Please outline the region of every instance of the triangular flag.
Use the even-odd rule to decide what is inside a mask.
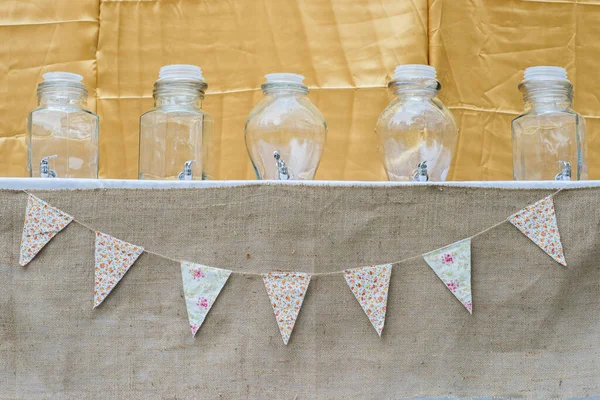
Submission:
[[[377,332],[380,337],[384,328],[387,306],[387,300],[392,268],[392,264],[385,264],[345,270],[344,275],[346,282]]]
[[[288,272],[278,273],[274,272],[272,273],[262,274],[267,293],[270,299],[284,344],[287,344],[291,335],[308,287],[310,282],[311,275],[306,273]]]
[[[28,195],[25,219],[22,235],[19,264],[23,266],[27,265],[50,240],[73,220],[73,217],[51,206],[42,200],[32,195]]]
[[[447,287],[472,315],[471,269],[471,239],[468,238],[423,255],[423,257],[426,262]]]
[[[143,252],[144,248],[123,241],[106,234],[100,232],[96,232],[95,249],[95,278],[94,301],[94,308],[101,304]]]
[[[553,199],[549,196],[523,209],[509,218],[509,222],[517,228],[539,247],[556,261],[562,265],[567,266],[564,255],[557,223]]]
[[[193,336],[198,330],[202,325],[207,315],[215,301],[228,279],[232,271],[192,263],[183,261],[181,264],[181,269],[183,282],[183,286],[190,326]]]

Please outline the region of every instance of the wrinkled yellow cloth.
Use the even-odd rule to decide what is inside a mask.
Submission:
[[[201,66],[209,85],[204,107],[215,119],[217,174],[218,179],[255,179],[244,143],[243,128],[247,115],[262,95],[259,88],[265,73],[289,71],[305,75],[311,98],[323,113],[329,126],[328,141],[316,179],[329,180],[385,180],[386,176],[377,149],[377,141],[373,131],[376,120],[391,99],[386,85],[396,65],[406,63],[429,63],[437,68],[442,86],[441,99],[451,108],[460,126],[458,150],[449,178],[455,180],[495,180],[512,179],[510,120],[524,108],[518,86],[524,68],[535,65],[556,65],[566,67],[575,89],[575,108],[587,117],[589,178],[600,178],[599,146],[594,146],[600,126],[600,85],[596,71],[596,60],[600,59],[600,46],[595,28],[600,12],[600,1],[442,0],[311,0],[167,1],[32,0],[27,2],[0,1],[0,176],[25,176],[27,172],[25,135],[27,113],[36,106],[36,86],[44,72],[62,70],[81,73],[89,90],[89,109],[100,114],[100,176],[104,178],[137,178],[139,115],[152,108],[152,87],[162,64],[189,63]]]

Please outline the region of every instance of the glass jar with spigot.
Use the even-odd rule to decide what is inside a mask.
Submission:
[[[401,65],[396,68],[392,79],[388,85],[394,96],[392,101],[379,117],[375,130],[379,140],[379,148],[389,180],[394,181],[446,181],[456,146],[458,131],[456,122],[452,114],[437,97],[442,85],[437,81],[435,68],[425,65]]]
[[[210,152],[214,126],[214,120],[202,107],[207,84],[199,67],[191,65],[170,65],[160,68],[159,77],[155,84],[153,93],[155,108],[140,117],[139,164],[139,179],[172,180],[198,180],[214,178],[214,169]]]
[[[564,68],[548,66],[538,66],[525,69],[524,79],[519,85],[525,104],[525,112],[512,121],[513,158],[513,172],[515,180],[585,180],[588,176],[585,146],[585,122],[583,117],[572,108],[573,86],[567,78],[567,73]]]
[[[265,97],[250,113],[245,126],[245,137],[247,150],[258,179],[273,180],[313,180],[325,146],[327,127],[324,117],[314,104],[308,98],[308,89],[303,83],[304,76],[288,73],[275,73],[264,76],[267,80],[261,87]]]
[[[86,109],[88,93],[80,75],[66,72],[50,72],[43,75],[43,80],[37,87],[38,101],[38,107],[29,114],[27,124],[28,166],[29,175],[33,177],[54,178],[98,178],[98,142],[99,120],[97,115]]]

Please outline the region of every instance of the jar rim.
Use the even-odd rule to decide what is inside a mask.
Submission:
[[[522,93],[528,89],[560,89],[573,90],[573,85],[568,80],[554,79],[548,79],[544,80],[524,80],[519,83],[518,88]]]
[[[88,97],[88,92],[86,87],[83,83],[74,81],[62,80],[52,80],[50,81],[43,81],[38,84],[37,91],[38,97],[50,92],[61,92],[59,91],[73,92],[77,93],[84,97]]]
[[[275,89],[289,90],[301,92],[307,94],[309,91],[307,86],[303,84],[286,83],[280,82],[266,82],[261,85],[261,88],[265,93]]]
[[[392,79],[387,85],[389,89],[395,88],[396,89],[416,89],[433,90],[439,92],[442,87],[441,83],[436,79],[423,79],[419,78],[409,79],[403,78],[401,79]]]
[[[184,79],[178,79],[176,80],[157,80],[154,85],[154,89],[153,92],[155,95],[161,92],[166,91],[173,90],[190,91],[195,91],[201,94],[204,94],[208,86],[208,84],[204,81]]]

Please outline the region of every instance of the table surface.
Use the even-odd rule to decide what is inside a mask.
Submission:
[[[70,179],[58,178],[54,179],[40,178],[0,178],[0,189],[37,189],[41,190],[54,189],[95,189],[99,188],[130,189],[166,189],[189,188],[228,187],[247,186],[278,185],[326,186],[343,187],[353,186],[362,187],[401,187],[430,186],[499,188],[510,189],[552,189],[569,188],[600,187],[600,181],[595,180],[581,181],[473,181],[451,182],[400,182],[378,181],[252,181],[248,180],[214,181],[177,181],[173,180],[163,181],[141,180],[93,179]]]

